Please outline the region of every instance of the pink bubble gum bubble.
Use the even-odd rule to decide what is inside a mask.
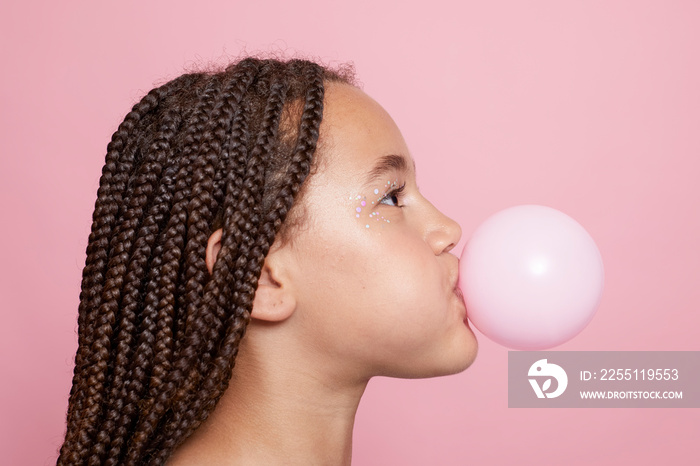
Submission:
[[[552,208],[538,205],[520,205],[503,210],[490,217],[477,228],[463,251],[460,264],[460,287],[464,295],[469,320],[484,334],[495,342],[514,349],[527,350],[547,349],[562,344],[577,335],[592,319],[600,303],[604,280],[603,262],[595,242],[582,226],[566,214]]]

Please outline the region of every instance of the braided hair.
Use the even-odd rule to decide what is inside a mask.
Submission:
[[[352,83],[351,70],[333,71],[310,61],[246,58],[217,73],[187,73],[149,92],[126,116],[109,143],[99,186],[82,278],[78,319],[79,339],[67,413],[67,429],[57,465],[163,464],[177,447],[207,418],[228,386],[238,348],[245,331],[265,257],[276,238],[284,240],[295,217],[291,207],[312,167],[323,112],[324,82]],[[223,228],[222,245],[211,275],[205,263],[208,238],[218,228]]]

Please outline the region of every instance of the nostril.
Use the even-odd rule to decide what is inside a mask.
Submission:
[[[455,248],[457,243],[453,241],[453,238],[448,235],[446,231],[442,230],[436,230],[429,236],[427,240],[436,255],[441,255],[450,251]]]

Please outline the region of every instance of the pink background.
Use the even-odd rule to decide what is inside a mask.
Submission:
[[[421,189],[435,204],[462,224],[465,239],[491,213],[514,204],[537,203],[556,207],[577,219],[597,241],[606,265],[606,288],[598,315],[580,335],[556,350],[700,350],[700,63],[700,3],[692,1],[433,1],[428,2],[320,1],[228,2],[224,0],[192,2],[155,1],[87,2],[3,2],[0,11],[2,72],[0,76],[0,198],[3,230],[0,245],[0,464],[33,465],[54,463],[64,432],[64,419],[77,340],[77,311],[80,280],[100,171],[109,137],[133,103],[155,85],[198,65],[256,51],[298,52],[332,62],[353,61],[366,91],[386,107],[402,129],[417,162]],[[700,416],[699,409],[507,409],[507,350],[479,335],[480,353],[472,368],[456,376],[417,381],[374,379],[360,407],[355,430],[354,463],[358,465],[569,464],[696,464]]]

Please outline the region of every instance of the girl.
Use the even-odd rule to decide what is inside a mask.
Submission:
[[[136,104],[112,137],[101,176],[84,270],[79,311],[79,343],[67,416],[68,427],[57,464],[305,464],[350,464],[353,420],[369,378],[378,375],[411,378],[452,374],[466,369],[476,357],[477,343],[466,322],[466,310],[457,290],[458,259],[449,252],[460,239],[460,227],[433,207],[417,190],[413,160],[397,127],[382,107],[353,85],[351,74],[301,60],[281,61],[248,58],[217,73],[186,74],[154,90]]]

